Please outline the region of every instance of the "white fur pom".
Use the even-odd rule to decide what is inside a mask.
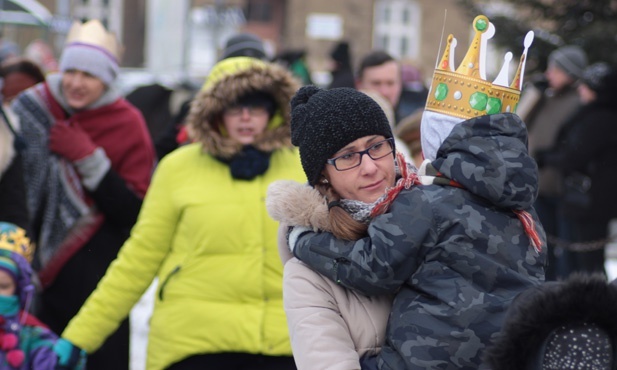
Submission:
[[[266,207],[269,214],[274,220],[295,226],[296,225],[309,227],[315,230],[330,231],[327,205],[323,196],[315,189],[306,184],[302,184],[289,180],[279,180],[270,184],[267,191],[266,202]]]

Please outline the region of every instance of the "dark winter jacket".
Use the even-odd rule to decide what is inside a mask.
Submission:
[[[615,173],[617,173],[617,157],[614,152],[617,145],[617,93],[613,93],[580,108],[565,125],[560,132],[555,146],[541,157],[541,162],[547,167],[557,168],[563,175],[564,181],[568,181],[569,175],[576,173],[586,175],[591,180],[589,190],[591,198],[591,204],[586,209],[566,207],[567,216],[588,222],[602,222],[607,223],[612,218],[617,217],[617,194],[615,190]]]
[[[306,233],[299,237],[294,250],[295,256],[317,271],[342,285],[370,295],[396,294],[386,334],[387,340],[378,360],[380,369],[479,369],[483,352],[491,338],[500,329],[507,307],[518,294],[544,280],[545,249],[538,253],[532,246],[522,224],[512,210],[528,210],[535,222],[535,228],[544,244],[545,235],[532,206],[538,190],[537,167],[527,151],[525,126],[518,116],[511,114],[500,114],[471,119],[456,126],[440,148],[433,164],[435,169],[462,186],[421,185],[400,193],[386,214],[376,217],[370,224],[367,237],[354,242],[338,240],[328,233]]]
[[[9,222],[13,223],[24,229],[28,230],[28,212],[26,202],[26,190],[23,175],[23,170],[21,156],[14,148],[14,136],[13,132],[14,128],[8,126],[4,119],[0,118],[0,221]],[[12,117],[10,110],[6,109],[5,113],[8,117]],[[12,124],[16,120],[13,116]]]

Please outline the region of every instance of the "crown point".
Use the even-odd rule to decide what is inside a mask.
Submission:
[[[456,117],[467,118],[487,114],[493,114],[501,112],[515,112],[519,101],[522,79],[527,51],[533,39],[533,32],[529,33],[525,38],[524,44],[525,48],[521,56],[518,70],[512,83],[508,84],[508,77],[509,65],[512,59],[512,53],[506,53],[504,57],[504,63],[497,77],[492,83],[487,80],[485,71],[487,42],[495,33],[495,28],[484,15],[479,15],[473,20],[472,27],[475,32],[466,54],[458,69],[453,66],[456,39],[452,35],[448,36],[447,44],[440,63],[436,64],[431,90],[434,93],[430,95],[426,105],[427,110]]]
[[[480,18],[483,16],[480,16],[476,18],[475,27],[477,31],[483,32],[487,30],[489,22],[488,21],[486,18],[487,17]]]

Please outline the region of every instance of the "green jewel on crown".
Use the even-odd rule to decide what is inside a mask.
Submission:
[[[469,102],[470,106],[474,109],[479,111],[483,111],[486,107],[487,106],[488,98],[487,94],[479,92],[476,92],[471,95]]]
[[[448,87],[445,83],[441,83],[437,85],[435,92],[435,99],[439,101],[442,101],[447,97],[448,93]]]
[[[502,103],[501,99],[493,97],[492,97],[488,99],[487,108],[487,114],[495,114],[500,112],[501,111]]]

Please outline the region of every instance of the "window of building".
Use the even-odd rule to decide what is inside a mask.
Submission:
[[[272,19],[272,6],[269,2],[265,1],[248,1],[245,10],[245,17],[247,21],[260,22],[270,22]]]
[[[389,38],[388,35],[383,35],[381,39],[381,47],[386,50],[388,49],[389,42]]]
[[[400,55],[403,56],[407,56],[409,52],[409,40],[406,36],[402,36],[400,40]]]
[[[402,23],[404,24],[408,24],[410,19],[410,15],[409,12],[410,12],[409,8],[405,7],[403,10],[402,15]]]
[[[391,11],[390,7],[386,6],[384,6],[383,11],[383,23],[385,23],[390,22],[391,16]]]

